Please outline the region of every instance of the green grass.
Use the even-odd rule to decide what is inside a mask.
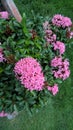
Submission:
[[[57,96],[56,95],[53,99],[49,99],[49,101],[48,105],[43,108],[37,113],[33,112],[35,113],[30,117],[27,111],[22,111],[15,119],[11,120],[9,120],[5,118],[0,118],[0,130],[73,130],[73,49],[73,45],[72,47],[67,49],[66,54],[70,61],[70,65],[71,73],[70,78],[69,78],[60,86],[60,90]],[[54,14],[60,13],[66,15],[64,16],[69,16],[73,21],[73,0],[38,0],[24,0],[18,1],[20,0],[15,0],[16,4],[19,9],[21,13],[26,12],[27,16],[30,17],[31,17],[31,10],[34,10],[35,13],[39,13],[45,17],[45,15],[49,15],[51,16]]]

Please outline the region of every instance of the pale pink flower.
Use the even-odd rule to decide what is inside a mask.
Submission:
[[[54,65],[54,67],[57,67],[57,69],[55,70],[55,68],[54,68],[54,70],[52,71],[54,75],[55,78],[59,78],[64,80],[69,77],[70,74],[70,70],[69,70],[69,63],[67,59],[65,59],[64,61],[62,59],[61,64],[58,64],[57,66]],[[53,64],[54,64],[54,63]]]
[[[70,27],[72,24],[72,22],[70,18],[66,17],[63,18],[62,27]]]
[[[53,95],[56,95],[58,92],[58,85],[57,84],[53,84],[55,85],[51,87],[52,86],[48,86],[48,90],[52,92]]]
[[[56,34],[53,33],[52,30],[45,30],[45,38],[48,43],[52,43],[56,41]]]
[[[2,11],[4,12],[0,12],[0,18],[8,19],[9,15],[7,11]]]
[[[43,28],[46,30],[48,28],[49,22],[47,21],[46,20],[43,24]]]
[[[55,17],[52,18],[52,24],[57,26],[60,27],[61,27],[63,20],[63,16],[61,14],[57,14],[53,16]]]
[[[0,62],[4,62],[6,60],[3,55],[1,51],[0,53]]]
[[[52,18],[52,24],[57,26],[60,27],[64,27],[62,28],[69,27],[72,25],[72,22],[70,18],[62,16],[61,14],[57,14],[53,16],[55,17]]]
[[[17,78],[21,81],[21,85],[22,83],[26,89],[27,87],[27,89],[33,91],[31,90],[41,91],[43,89],[44,83],[44,78],[40,64],[36,61],[37,60],[31,57],[27,57],[27,58],[20,59],[15,65],[14,70],[15,73]]]
[[[65,52],[65,44],[63,42],[57,41],[52,45],[54,46],[54,50],[59,50],[59,53],[62,54]]]
[[[59,67],[57,66],[62,65],[62,57],[56,57],[52,59],[51,62],[51,66],[54,67]]]
[[[4,117],[7,116],[7,112],[6,114],[3,110],[1,113],[0,111],[0,117]]]
[[[73,30],[71,33],[70,31],[70,36],[69,37],[70,39],[73,38]]]

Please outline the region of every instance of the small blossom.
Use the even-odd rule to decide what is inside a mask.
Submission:
[[[52,71],[54,75],[55,78],[59,78],[64,80],[69,77],[70,73],[69,67],[69,63],[67,59],[66,58],[63,62],[62,58],[58,63],[58,61],[57,59],[56,61],[57,57],[53,59],[51,63],[51,64],[53,67],[57,67],[57,69],[53,68],[55,69]]]
[[[55,15],[54,16],[52,20],[52,24],[58,26],[56,27],[61,27],[65,28],[66,27],[70,27],[72,24],[72,22],[70,18],[62,16],[63,15],[57,14]]]
[[[7,112],[6,114],[3,110],[1,113],[0,111],[0,117],[4,117],[7,116]]]
[[[52,67],[57,67],[62,64],[62,57],[54,57],[56,58],[52,59],[51,64]]]
[[[69,27],[73,24],[72,23],[71,19],[67,17],[63,17],[63,20],[62,27],[66,28],[64,27]]]
[[[69,37],[70,39],[73,38],[73,32],[70,32],[70,36]]]
[[[56,95],[58,92],[58,85],[57,84],[53,84],[55,85],[51,87],[52,86],[48,86],[48,90],[52,92],[53,95]]]
[[[65,52],[65,46],[63,42],[57,41],[52,45],[54,46],[54,50],[59,50],[59,53],[62,54]]]
[[[49,22],[47,21],[46,20],[43,24],[43,27],[45,30],[48,29]]]
[[[60,27],[62,26],[63,20],[64,17],[60,14],[58,14],[54,15],[54,17],[52,19],[52,24],[57,26]]]
[[[52,43],[56,41],[56,34],[53,33],[52,30],[46,30],[45,33],[45,38],[48,43]]]
[[[4,62],[6,60],[3,55],[1,51],[0,53],[0,62]]]
[[[0,12],[0,18],[8,19],[9,15],[7,11],[2,11],[4,12]]]

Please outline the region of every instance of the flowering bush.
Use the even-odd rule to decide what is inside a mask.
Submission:
[[[17,110],[19,111],[25,108],[29,108],[31,110],[39,108],[41,105],[45,105],[49,99],[49,97],[53,95],[55,96],[59,91],[59,83],[68,78],[70,74],[69,64],[69,60],[68,60],[65,55],[66,45],[71,44],[73,35],[72,28],[72,23],[71,19],[58,14],[53,17],[52,19],[50,18],[45,18],[37,16],[31,19],[32,20],[26,19],[26,15],[23,15],[22,23],[18,23],[14,18],[8,18],[7,14],[1,16],[0,19],[0,116],[2,117]]]

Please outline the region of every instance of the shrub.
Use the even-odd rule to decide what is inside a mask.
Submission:
[[[71,44],[73,35],[71,30],[72,26],[72,22],[71,22],[70,18],[62,16],[63,15],[56,15],[52,18],[47,17],[43,18],[44,17],[37,15],[35,18],[35,14],[30,20],[26,18],[25,14],[24,13],[23,18],[21,23],[18,23],[14,18],[10,18],[6,19],[2,17],[0,19],[0,111],[1,116],[7,116],[7,113],[11,113],[15,111],[16,109],[19,111],[23,110],[24,108],[28,108],[32,111],[34,109],[39,109],[40,106],[44,106],[52,95],[56,95],[59,90],[59,86],[58,84],[62,83],[62,81],[69,77],[70,73],[69,66],[69,62],[65,55],[66,46]]]

